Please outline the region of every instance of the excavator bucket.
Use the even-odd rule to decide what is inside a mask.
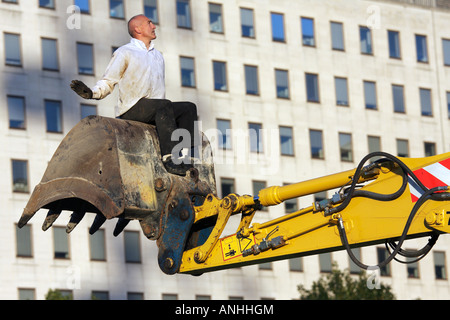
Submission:
[[[185,176],[174,175],[167,172],[161,160],[160,149],[155,126],[139,122],[95,116],[91,116],[84,119],[71,130],[63,140],[53,156],[41,181],[35,188],[25,208],[18,224],[22,227],[41,209],[49,209],[42,227],[44,231],[51,227],[63,210],[72,212],[66,231],[71,232],[88,212],[96,214],[90,233],[96,232],[107,219],[119,218],[113,235],[118,235],[132,219],[138,220],[146,237],[152,240],[156,240],[159,247],[160,265],[164,272],[171,274],[178,270],[184,246],[195,217],[193,205],[201,203],[207,195],[216,193],[214,169],[210,144],[203,134],[200,138],[199,154],[193,168],[186,172]]]

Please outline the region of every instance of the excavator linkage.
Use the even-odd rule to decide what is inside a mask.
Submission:
[[[193,203],[201,204],[207,195],[216,193],[214,170],[210,145],[206,137],[202,135],[199,159],[184,176],[169,174],[162,163],[157,133],[154,126],[139,122],[95,116],[91,116],[84,119],[72,129],[62,141],[49,163],[41,182],[35,187],[20,219],[18,227],[23,227],[41,209],[49,209],[42,227],[44,231],[50,228],[63,211],[73,212],[65,230],[69,233],[75,228],[87,212],[94,213],[96,217],[90,229],[91,234],[95,233],[107,219],[119,218],[114,233],[116,237],[132,219],[138,220],[144,233],[148,239],[158,241],[160,266],[167,274],[175,273],[179,268],[184,247],[194,220]]]

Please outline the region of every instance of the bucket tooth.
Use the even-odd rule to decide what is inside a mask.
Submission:
[[[121,217],[120,217],[118,222],[117,223],[113,233],[114,236],[116,237],[121,233],[131,220],[125,219]]]
[[[96,231],[100,230],[99,229],[104,223],[106,221],[106,217],[102,214],[97,214],[91,226],[89,231],[90,235],[93,235]]]
[[[78,225],[81,220],[82,220],[86,213],[85,211],[74,211],[71,216],[70,220],[66,228],[66,232],[68,233],[72,232],[74,228]]]
[[[42,226],[42,230],[45,231],[49,229],[53,224],[59,216],[61,214],[62,210],[58,209],[50,209],[46,217]]]

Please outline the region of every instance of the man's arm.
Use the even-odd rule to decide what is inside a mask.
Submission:
[[[78,95],[85,99],[102,99],[109,95],[113,90],[116,84],[118,83],[126,69],[127,64],[124,55],[116,52],[113,56],[108,66],[102,79],[97,82],[95,86],[91,89],[81,81],[77,80],[73,80],[70,86]]]

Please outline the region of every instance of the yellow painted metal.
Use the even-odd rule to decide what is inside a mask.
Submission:
[[[203,255],[201,260],[194,258],[199,247],[185,251],[179,273],[201,274],[205,272],[325,252],[344,249],[336,225],[339,218],[343,219],[348,240],[351,246],[363,246],[382,243],[388,239],[396,239],[402,234],[407,220],[415,204],[411,196],[410,190],[407,186],[401,197],[391,201],[382,201],[361,197],[354,197],[346,208],[337,214],[328,216],[322,211],[318,211],[312,206],[264,223],[250,225],[250,220],[240,224],[235,234],[226,236],[219,239],[218,232],[214,232],[214,241],[207,241],[201,251]],[[287,199],[343,186],[348,184],[355,170],[345,172],[284,187],[269,187],[258,194],[260,202],[267,205],[274,205]],[[436,231],[449,233],[450,201],[427,200],[419,209],[413,220],[408,233],[409,238],[426,236]],[[360,189],[380,194],[390,194],[396,192],[402,184],[403,172],[399,167],[387,166],[382,168]],[[251,211],[254,202],[250,196],[236,197],[229,208],[225,208],[225,200],[215,199],[215,208],[221,208],[215,211],[218,217],[215,229],[222,231],[232,213]],[[450,158],[450,153],[431,157],[414,159],[408,158],[400,159],[413,171],[443,160]],[[210,215],[210,203],[197,208],[199,218]],[[246,251],[252,246],[263,249],[255,254]],[[268,244],[277,244],[272,249]]]

